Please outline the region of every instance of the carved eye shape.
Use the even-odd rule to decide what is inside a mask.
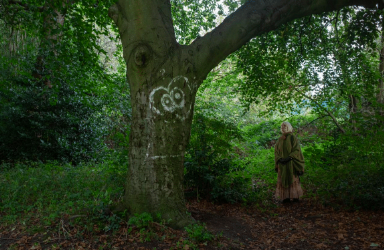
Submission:
[[[183,90],[182,92],[179,88],[175,87],[177,88],[174,88],[171,94],[175,103],[177,106],[182,107],[184,104],[184,95]]]
[[[165,110],[170,111],[168,112],[173,112],[175,108],[173,101],[170,95],[166,94],[164,94],[161,99],[161,103]]]

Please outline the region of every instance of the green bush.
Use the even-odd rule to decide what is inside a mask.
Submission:
[[[105,148],[103,138],[107,132],[106,127],[100,113],[95,110],[102,109],[103,101],[99,98],[90,96],[85,103],[83,94],[77,93],[75,89],[64,83],[56,88],[52,89],[40,87],[36,84],[27,84],[21,85],[12,85],[0,94],[2,101],[2,107],[0,111],[0,161],[24,161],[29,160],[36,161],[59,160],[65,162],[71,162],[76,164],[81,161],[93,159],[97,158]]]
[[[323,203],[335,206],[344,205],[352,209],[384,209],[384,169],[382,163],[384,159],[384,146],[382,142],[384,138],[384,133],[379,129],[374,133],[349,134],[345,135],[334,132],[331,140],[326,143],[305,148],[304,153],[306,160],[306,174],[301,178],[308,189],[309,195],[318,196]]]
[[[214,237],[206,228],[205,224],[192,224],[189,226],[185,227],[186,232],[188,233],[188,237],[192,240],[199,243],[200,242],[206,242],[212,240]]]
[[[244,125],[242,128],[242,130],[246,139],[246,145],[250,152],[256,154],[261,150],[270,148],[274,146],[277,139],[281,136],[280,127],[281,123],[286,120],[278,119],[267,119],[269,120],[264,120],[257,123]],[[312,115],[307,115],[303,116],[297,116],[291,117],[287,119],[292,125],[294,129],[295,134],[300,134],[300,140],[302,144],[313,143],[312,132],[306,132],[309,131],[314,130],[313,124],[308,125],[311,121],[317,119]]]
[[[153,222],[153,218],[152,218],[151,214],[147,213],[144,213],[140,214],[136,214],[129,219],[128,224],[129,225],[133,225],[139,228],[139,229],[146,228],[150,225],[151,222]]]
[[[222,121],[208,118],[202,115],[197,115],[194,120],[192,127],[192,134],[185,161],[185,174],[184,178],[186,187],[189,191],[188,195],[198,196],[215,201],[226,202],[235,202],[242,201],[247,194],[247,188],[250,187],[250,177],[236,174],[244,169],[243,166],[234,163],[231,153],[232,145],[230,141],[241,138],[239,129],[232,124]]]
[[[130,121],[130,102],[128,85],[123,67],[118,66],[124,60],[120,57],[106,64],[100,60],[110,56],[104,50],[107,45],[103,43],[106,37],[94,38],[101,35],[100,26],[95,28],[94,23],[81,21],[80,30],[73,30],[73,24],[79,24],[79,15],[69,15],[61,29],[55,31],[61,34],[59,40],[48,38],[38,22],[27,22],[28,25],[18,25],[12,27],[0,20],[0,88],[0,162],[45,161],[54,160],[76,164],[82,161],[95,160],[100,161],[104,159],[107,147],[111,147],[115,151],[122,151],[122,147],[114,148],[115,140],[121,139],[113,135],[120,133],[125,134]],[[6,45],[15,39],[14,35],[20,33],[26,34],[14,52],[10,52]],[[112,70],[111,63],[118,67]],[[121,47],[117,46],[116,56]],[[78,6],[73,6],[75,13]],[[115,153],[113,157],[120,155]]]

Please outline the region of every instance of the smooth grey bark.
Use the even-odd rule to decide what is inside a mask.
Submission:
[[[127,76],[130,86],[132,105],[132,122],[131,126],[128,175],[123,205],[132,213],[148,212],[152,214],[161,213],[164,219],[170,219],[173,227],[182,227],[193,221],[186,213],[183,191],[184,153],[189,140],[195,97],[198,88],[209,72],[225,58],[256,36],[275,29],[287,22],[307,15],[340,9],[345,6],[357,4],[372,7],[383,0],[271,0],[250,0],[228,17],[217,27],[203,37],[195,40],[191,45],[183,46],[176,43],[169,0],[119,0],[110,8],[109,15],[118,27],[123,46],[123,52],[127,68]]]

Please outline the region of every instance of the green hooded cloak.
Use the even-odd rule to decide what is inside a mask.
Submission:
[[[290,133],[284,133],[278,140],[275,146],[275,169],[278,165],[281,172],[281,179],[283,187],[286,188],[290,186],[293,182],[293,176],[297,176],[297,172],[304,172],[304,158],[297,137]],[[292,159],[286,164],[278,163],[278,159],[285,158],[290,156]]]

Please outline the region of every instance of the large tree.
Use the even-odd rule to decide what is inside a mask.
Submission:
[[[203,36],[196,39],[189,45],[179,45],[176,39],[171,10],[171,0],[119,0],[109,9],[109,14],[117,26],[122,40],[124,57],[127,69],[127,76],[130,86],[132,105],[132,118],[129,157],[129,170],[123,206],[131,213],[160,213],[166,219],[170,219],[173,226],[181,227],[191,222],[191,218],[186,212],[183,190],[183,170],[184,153],[189,139],[196,92],[208,73],[224,59],[256,36],[273,30],[290,21],[307,15],[336,10],[349,5],[359,5],[373,9],[378,4],[382,4],[383,0],[268,0],[249,0],[230,15],[218,26]]]

